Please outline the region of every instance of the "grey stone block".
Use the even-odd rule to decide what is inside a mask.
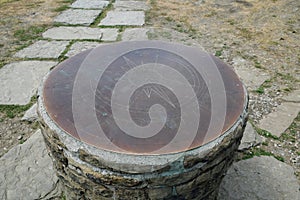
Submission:
[[[45,38],[58,39],[65,40],[84,39],[96,39],[100,40],[102,33],[101,29],[97,28],[81,27],[66,27],[62,26],[60,27],[56,27],[49,29],[45,32],[43,33],[43,37]]]
[[[240,146],[239,144],[238,150],[245,150],[250,148],[254,146],[256,146],[262,143],[263,141],[263,140],[262,136],[259,135],[253,127],[251,123],[248,122],[245,128],[241,142]]]
[[[144,25],[145,21],[145,15],[143,11],[110,11],[106,14],[108,15],[101,21],[99,25],[109,26],[122,25],[133,25],[140,26]]]
[[[122,41],[133,41],[148,40],[147,31],[148,33],[149,29],[143,28],[128,28],[127,30],[126,28],[122,36]]]
[[[24,144],[18,145],[12,149],[6,154],[0,158],[0,199],[7,200],[39,199],[43,198],[48,199],[47,196],[51,191],[55,190],[58,180],[54,170],[51,158],[49,157],[40,129],[35,134],[30,137]]]
[[[37,103],[36,103],[32,105],[31,108],[27,110],[21,120],[32,122],[37,120],[38,119],[37,108]]]
[[[296,103],[288,102],[284,102],[279,106],[277,107],[275,111],[269,114],[259,122],[258,126],[262,129],[269,131],[272,134],[278,137],[280,137],[283,132],[290,126],[293,121],[297,116],[300,110],[300,104]]]
[[[291,102],[300,103],[300,90],[295,90],[293,91],[289,94],[281,99],[285,100],[283,101]]]
[[[104,28],[106,29],[102,29],[102,33],[103,33],[101,40],[104,41],[116,41],[119,34],[119,33],[118,29],[112,28]]]
[[[149,10],[149,6],[145,3],[147,2],[139,1],[116,1],[113,5],[116,10],[125,11],[142,10],[144,11]]]
[[[260,69],[253,67],[251,63],[248,61],[240,57],[237,57],[233,58],[233,64],[232,64],[236,72],[241,79],[248,88],[253,89],[257,89],[265,80],[270,79],[270,75],[266,72]]]
[[[90,25],[102,11],[100,10],[89,10],[73,9],[69,9],[64,11],[54,19],[55,22],[64,23],[62,24],[81,25]]]
[[[67,57],[71,57],[79,53],[89,49],[97,47],[99,45],[101,45],[101,43],[95,42],[91,42],[84,41],[80,42],[77,42],[72,45],[66,55]]]
[[[15,54],[15,57],[26,58],[58,58],[65,49],[69,42],[65,41],[37,41],[37,42],[21,50]]]
[[[299,185],[296,178],[292,167],[284,163],[279,161],[272,157],[263,156],[261,157],[256,157],[247,160],[243,160],[233,164],[228,171],[221,184],[219,192],[219,200],[251,200],[276,199],[288,200],[295,199],[299,199],[300,194],[299,189]]]
[[[16,62],[5,65],[4,67],[0,69],[0,94],[1,92],[0,99],[0,104],[17,104],[24,105],[29,103],[31,98],[35,93],[42,79],[47,73],[51,67],[55,66],[58,62],[48,61],[23,61],[19,62]]]
[[[90,0],[78,0],[74,2],[70,7],[75,8],[92,9],[102,9],[106,7],[109,3],[109,1]]]

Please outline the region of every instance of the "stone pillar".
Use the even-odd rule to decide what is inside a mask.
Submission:
[[[215,199],[222,178],[233,160],[233,155],[241,140],[247,119],[247,93],[243,85],[231,68],[217,58],[197,48],[157,41],[140,41],[136,42],[126,42],[100,46],[81,53],[61,63],[45,78],[43,85],[39,92],[38,107],[42,132],[53,157],[58,176],[62,183],[67,199],[114,200],[139,199],[143,200],[156,199]]]
[[[245,111],[239,120],[226,132],[223,135],[211,142],[195,149],[180,153],[152,156],[147,155],[143,156],[128,155],[100,150],[75,139],[67,134],[56,126],[48,116],[43,106],[39,103],[39,113],[42,119],[40,122],[42,130],[46,143],[50,150],[53,157],[58,176],[62,183],[65,194],[68,199],[87,199],[94,200],[99,199],[103,200],[114,199],[200,199],[215,199],[218,192],[219,185],[223,177],[233,160],[233,156],[239,145],[242,137],[247,116]]]

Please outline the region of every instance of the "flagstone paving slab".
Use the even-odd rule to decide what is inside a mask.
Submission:
[[[19,62],[16,62],[5,65],[4,67],[0,69],[0,94],[1,92],[0,99],[0,104],[15,104],[24,105],[29,103],[31,98],[35,93],[42,79],[47,73],[51,67],[55,66],[58,62],[48,61],[23,61]]]
[[[270,75],[262,70],[254,67],[251,64],[251,63],[244,59],[240,57],[236,57],[234,58],[233,59],[233,64],[232,64],[236,72],[243,82],[249,89],[254,90],[258,88],[262,83],[268,79],[270,79]]]
[[[70,7],[75,8],[92,9],[102,9],[106,7],[109,3],[109,1],[90,0],[79,0],[75,1],[73,4],[72,3]]]
[[[101,43],[95,42],[81,41],[83,42],[77,42],[73,44],[72,45],[69,50],[66,54],[67,57],[70,57],[75,55],[86,50],[97,47],[99,45],[101,45]]]
[[[101,29],[97,28],[83,27],[68,27],[62,26],[60,27],[56,27],[49,29],[45,32],[43,33],[43,37],[46,38],[57,39],[66,40],[85,39],[91,39],[100,40],[101,36],[102,38],[102,33]]]
[[[42,199],[50,199],[51,197],[47,196],[51,191],[55,190],[58,180],[54,170],[52,160],[48,154],[44,140],[40,130],[37,130],[26,142],[11,149],[10,151],[0,158],[0,199],[5,200]]]
[[[119,33],[119,30],[114,28],[103,28],[102,31],[103,34],[102,35],[101,41],[116,41],[118,37]]]
[[[294,200],[299,199],[300,195],[299,186],[296,176],[294,175],[294,171],[292,167],[272,157],[264,156],[259,157],[255,157],[247,160],[243,160],[233,164],[229,169],[227,173],[222,181],[219,192],[219,200],[270,200],[280,200]]]
[[[64,41],[45,41],[41,40],[43,41],[38,41],[35,43],[21,50],[15,54],[15,57],[26,58],[58,58],[65,49],[69,43],[70,42]]]
[[[37,108],[37,103],[34,104],[26,111],[24,115],[21,119],[22,120],[32,122],[37,120],[38,119]]]
[[[280,137],[283,132],[290,126],[293,121],[297,116],[300,110],[300,103],[284,102],[279,106],[277,107],[275,111],[269,114],[259,122],[258,127],[265,130],[278,137]]]
[[[72,25],[87,25],[87,26],[93,23],[97,16],[99,16],[102,11],[100,10],[91,10],[73,9],[69,9],[64,11],[53,20],[56,22]]]
[[[295,90],[293,91],[286,96],[285,95],[282,99],[285,101],[290,102],[300,103],[300,90]]]
[[[131,25],[140,26],[144,25],[145,21],[145,15],[143,11],[110,11],[106,14],[108,15],[101,21],[99,25],[107,26],[126,25]]]
[[[144,11],[149,10],[149,6],[145,3],[147,2],[139,1],[118,1],[113,4],[113,5],[115,9],[116,10],[125,11],[142,10]]]
[[[245,150],[258,145],[261,144],[264,140],[264,138],[258,134],[250,122],[247,122],[243,135],[241,142],[238,148],[239,151]]]
[[[147,31],[148,33],[149,29],[143,28],[126,28],[122,36],[122,40],[125,41],[133,41],[148,40]]]

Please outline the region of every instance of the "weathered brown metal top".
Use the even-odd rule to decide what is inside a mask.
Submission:
[[[59,127],[72,136],[86,143],[105,150],[123,153],[136,154],[161,154],[181,152],[201,146],[213,140],[221,135],[227,130],[233,126],[244,110],[246,95],[243,85],[231,68],[216,58],[197,48],[157,41],[141,41],[137,42],[125,42],[106,45],[102,45],[94,49],[88,50],[64,61],[51,72],[44,83],[43,92],[44,105],[49,116]]]

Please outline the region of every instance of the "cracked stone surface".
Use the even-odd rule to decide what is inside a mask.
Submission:
[[[251,123],[248,122],[246,125],[245,130],[243,134],[243,135],[240,146],[239,145],[238,150],[245,150],[250,148],[254,146],[256,146],[262,143],[263,141],[263,137],[260,136],[253,127]]]
[[[122,40],[125,41],[135,41],[144,40],[148,40],[147,31],[148,33],[149,29],[143,28],[126,28],[122,36]]]
[[[143,11],[149,10],[149,6],[145,3],[147,2],[139,1],[117,1],[113,4],[116,11],[117,10],[123,11],[136,10],[145,10]]]
[[[296,103],[288,102],[284,102],[279,106],[277,107],[275,111],[269,114],[259,122],[258,127],[265,130],[278,137],[280,137],[283,132],[290,126],[293,121],[297,116],[299,111],[300,111],[300,104]]]
[[[295,176],[294,171],[292,167],[284,163],[279,161],[272,157],[264,156],[259,157],[255,157],[247,160],[243,160],[233,164],[228,171],[226,175],[222,181],[219,192],[219,200],[267,200],[271,199],[275,200],[286,200],[299,199],[300,194],[299,189],[299,185]]]
[[[40,198],[49,199],[49,195],[48,197],[47,194],[56,189],[58,179],[55,173],[53,166],[52,161],[48,154],[40,129],[35,134],[30,137],[25,143],[18,145],[13,148],[0,159],[0,199],[7,200],[40,199]]]
[[[37,120],[38,119],[37,108],[37,103],[36,103],[32,105],[31,108],[28,109],[25,113],[21,120],[32,122]]]
[[[15,54],[15,57],[26,58],[58,58],[65,49],[69,43],[70,42],[64,41],[45,41],[41,40],[43,41],[38,41],[35,43],[21,50]]]
[[[109,1],[90,0],[79,0],[75,1],[73,4],[72,3],[70,7],[75,8],[92,9],[102,9],[106,7],[109,3]]]
[[[64,23],[62,24],[79,25],[90,25],[102,11],[100,10],[91,10],[73,9],[69,9],[64,11],[54,19],[55,22]]]
[[[254,67],[246,60],[240,57],[236,57],[234,58],[233,59],[233,66],[235,71],[247,87],[252,90],[256,89],[263,83],[268,79],[270,79],[270,75],[262,70]]]
[[[49,71],[49,69],[57,64],[57,62],[49,61],[19,61],[21,62],[16,62],[5,65],[4,67],[0,69],[0,94],[1,92],[0,100],[0,104],[15,104],[24,105],[29,103],[31,98],[35,93],[42,79]]]
[[[89,42],[84,41],[80,42],[77,42],[72,45],[66,55],[68,57],[74,56],[75,55],[86,50],[97,47],[99,45],[101,45],[101,43],[95,42]]]
[[[126,25],[133,25],[140,26],[144,25],[145,21],[145,15],[143,11],[110,11],[106,14],[108,15],[101,21],[99,25],[107,26]]]
[[[62,27],[56,27],[49,29],[45,32],[43,33],[43,37],[45,38],[58,39],[65,40],[84,39],[91,39],[100,40],[101,36],[102,38],[102,33],[101,29],[97,28],[81,27],[66,27],[60,26]]]

